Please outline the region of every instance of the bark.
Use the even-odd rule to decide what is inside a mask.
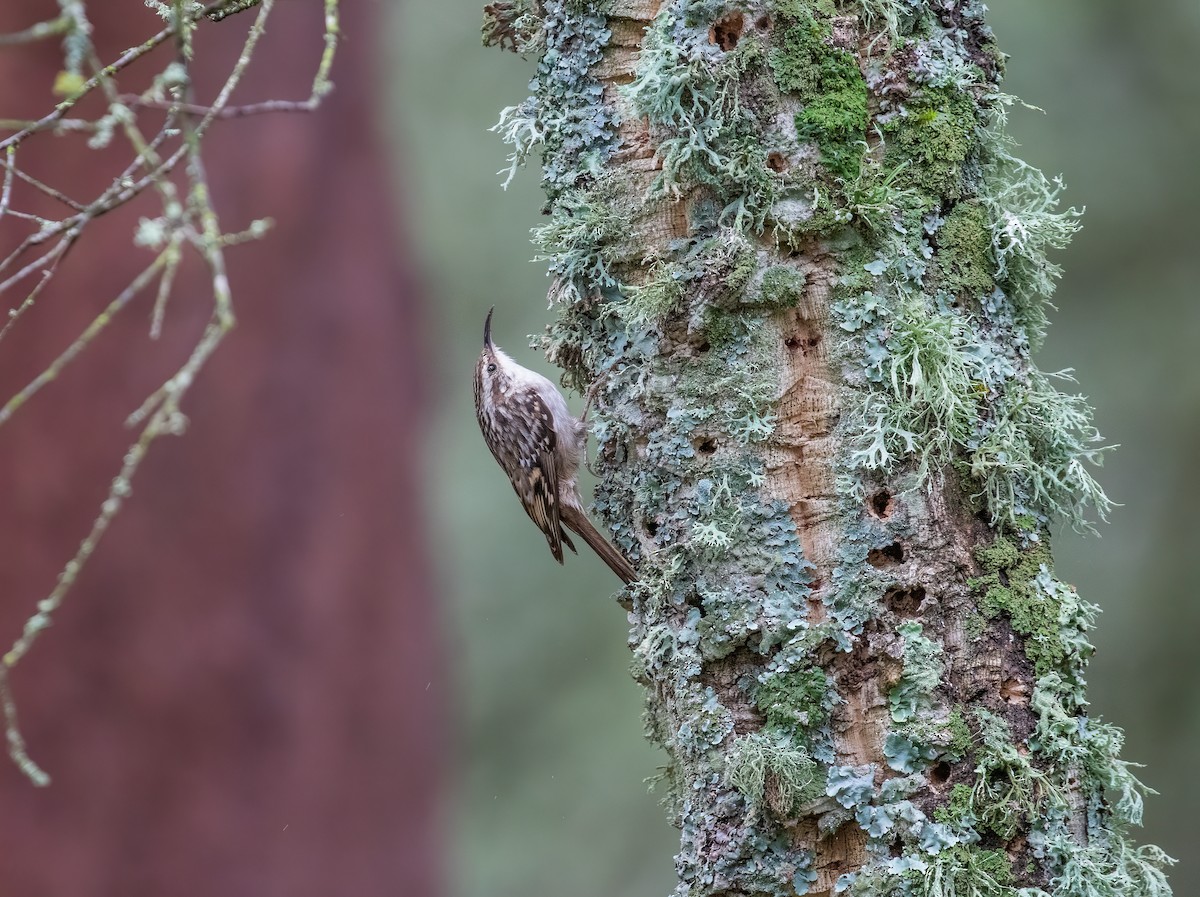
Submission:
[[[539,56],[530,99],[505,111],[498,128],[514,147],[514,166],[541,148],[549,222],[534,233],[553,274],[559,314],[544,343],[571,386],[597,389],[598,508],[641,573],[630,618],[635,674],[647,688],[647,732],[670,756],[665,784],[681,836],[678,895],[1043,895],[1169,894],[1162,852],[1128,842],[1126,828],[1140,822],[1142,787],[1119,758],[1120,730],[1087,717],[1083,677],[1095,609],[1053,575],[1048,529],[1060,520],[1084,529],[1110,505],[1089,470],[1101,456],[1086,404],[1032,364],[1059,269],[1046,257],[1076,230],[1078,212],[1058,208],[1061,186],[1015,158],[1004,132],[1003,60],[977,2],[782,0],[736,3],[707,0],[547,0],[488,6],[485,40]]]
[[[343,35],[355,48],[339,57],[332,73],[337,89],[314,115],[271,115],[217,122],[204,144],[215,206],[230,231],[268,214],[278,223],[266,240],[228,249],[229,277],[239,323],[187,397],[188,432],[154,444],[127,503],[45,635],[11,676],[30,752],[54,780],[37,790],[8,763],[0,772],[0,878],[7,893],[63,895],[435,895],[441,892],[439,817],[444,691],[419,476],[426,405],[419,283],[390,200],[391,167],[378,121],[382,98],[372,47],[383,9],[378,3],[343,3]],[[0,433],[0,576],[5,634],[17,633],[91,523],[131,437],[122,420],[185,357],[209,313],[211,294],[199,264],[181,270],[160,341],[147,340],[153,296],[140,298],[59,378]],[[139,215],[162,214],[154,195],[98,221],[69,256],[40,303],[0,347],[0,378],[7,397],[45,366],[145,263],[146,251],[130,245]],[[321,50],[322,4],[279,3],[236,101],[306,96]],[[39,136],[23,154],[31,172],[73,196],[94,197],[129,158],[119,134],[109,151],[92,151],[70,134]],[[63,56],[56,41],[0,53],[0,107],[13,116],[42,115]],[[194,59],[203,97],[237,58],[253,12],[199,28]],[[105,60],[162,26],[155,13],[137,4],[89,4]],[[0,3],[0,32],[15,30],[54,13],[55,4]],[[141,87],[132,68],[122,87]]]

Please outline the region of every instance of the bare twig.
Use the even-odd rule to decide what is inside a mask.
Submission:
[[[84,211],[86,207],[16,167],[12,161],[15,147],[10,147],[6,150],[7,158],[0,162],[6,169],[6,179],[14,175],[37,190],[77,211]]]
[[[214,119],[232,119],[270,113],[291,113],[316,111],[320,101],[311,97],[302,101],[274,100],[238,106],[226,107],[215,111]],[[120,100],[130,106],[153,109],[168,110],[194,116],[207,116],[214,111],[213,107],[194,104],[188,104],[143,98],[135,95],[123,95]]]
[[[2,707],[10,758],[35,786],[42,787],[50,784],[50,777],[28,756],[23,738],[19,729],[17,711],[8,680],[8,667],[0,663],[0,703]]]

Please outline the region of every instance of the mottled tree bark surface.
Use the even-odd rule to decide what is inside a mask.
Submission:
[[[278,224],[267,240],[227,250],[237,326],[187,399],[188,433],[154,445],[131,497],[54,622],[12,678],[30,751],[54,778],[48,789],[34,789],[11,765],[0,771],[0,877],[5,893],[71,895],[434,895],[440,892],[440,774],[444,692],[418,474],[425,407],[417,282],[394,220],[372,51],[382,12],[379,3],[344,3],[342,28],[348,49],[332,71],[337,90],[313,116],[268,116],[217,123],[204,146],[217,209],[229,231],[269,214]],[[0,431],[0,584],[3,630],[11,640],[88,529],[132,435],[121,422],[181,362],[208,316],[211,297],[199,264],[184,268],[159,343],[147,340],[152,296],[139,299],[79,361]],[[146,252],[130,245],[138,215],[160,214],[148,198],[93,225],[32,313],[0,344],[0,379],[9,395],[34,375],[144,266]],[[321,5],[280,2],[239,95],[244,100],[306,96],[321,49]],[[91,152],[71,136],[39,138],[24,155],[27,169],[70,194],[94,197],[129,154],[118,136],[111,151]],[[0,103],[5,115],[44,114],[62,54],[51,42],[0,53]],[[153,11],[128,3],[94,8],[97,43],[106,59],[161,27]],[[216,79],[236,59],[250,18],[241,16],[200,27],[196,50],[198,77]],[[3,3],[0,30],[12,31],[55,14],[54,3]]]
[[[1054,577],[1048,533],[1059,522],[1085,529],[1111,506],[1090,472],[1102,452],[1086,404],[1032,364],[1059,269],[1046,255],[1068,243],[1079,213],[1058,207],[1061,186],[1015,158],[1004,128],[1011,99],[998,90],[1004,62],[975,0],[664,0],[525,0],[488,7],[484,39],[538,57],[531,98],[505,111],[497,130],[514,146],[514,166],[540,149],[550,220],[534,234],[556,280],[550,296],[561,310],[544,343],[573,387],[600,382],[596,428],[602,481],[595,502],[642,575],[630,617],[635,676],[647,686],[647,734],[667,750],[666,801],[682,834],[677,895],[784,897],[806,894],[1106,897],[1169,894],[1161,850],[1131,845],[1125,830],[1141,821],[1143,788],[1120,759],[1121,731],[1087,717],[1083,676],[1096,609]]]

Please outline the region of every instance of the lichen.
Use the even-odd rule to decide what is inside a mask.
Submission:
[[[745,76],[753,81],[764,63],[753,42],[747,41],[733,53],[721,53],[708,42],[707,27],[689,26],[687,4],[665,3],[644,37],[634,81],[622,90],[636,114],[645,118],[660,137],[656,153],[662,169],[654,185],[654,194],[677,197],[692,186],[705,186],[723,200],[719,221],[740,232],[762,230],[767,211],[776,199],[782,179],[768,167],[768,150],[762,138],[762,104],[756,109],[739,102],[739,84]]]
[[[787,818],[793,815],[806,803],[820,796],[824,789],[824,780],[819,774],[818,766],[805,750],[797,747],[788,737],[777,734],[752,733],[735,739],[728,752],[726,775],[728,783],[743,794],[751,807],[756,809],[767,807],[780,818]]]
[[[610,107],[603,101],[603,87],[591,73],[611,36],[605,13],[607,5],[603,0],[539,0],[541,15],[540,34],[544,41],[534,78],[530,82],[531,96],[518,106],[505,108],[495,128],[512,147],[508,180],[538,146],[543,148],[543,186],[551,202],[565,190],[583,186],[588,177],[597,173],[616,147],[616,123]]]
[[[919,622],[912,621],[901,624],[896,630],[902,641],[903,671],[901,679],[889,693],[888,698],[892,721],[902,723],[911,719],[919,712],[929,708],[931,694],[940,683],[944,669],[941,645],[923,635],[923,627]]]

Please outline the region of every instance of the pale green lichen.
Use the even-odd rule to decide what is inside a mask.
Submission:
[[[636,114],[645,117],[661,136],[656,153],[662,169],[655,183],[655,191],[677,197],[686,188],[700,184],[712,190],[723,202],[719,220],[737,231],[762,231],[767,212],[777,196],[782,179],[768,167],[768,152],[762,139],[762,123],[755,118],[756,110],[739,102],[739,82],[746,73],[765,64],[753,43],[748,41],[732,53],[716,53],[707,40],[707,28],[688,28],[686,4],[664,3],[643,40],[635,79],[623,92]]]
[[[806,803],[820,796],[824,789],[824,780],[819,774],[819,767],[810,756],[784,735],[764,733],[752,733],[736,739],[728,750],[726,776],[728,783],[744,795],[750,806],[755,809],[770,808],[778,817],[785,818],[793,815]]]
[[[889,693],[888,699],[892,721],[902,723],[912,719],[917,713],[930,708],[930,696],[940,683],[944,670],[942,645],[924,636],[922,624],[914,621],[903,623],[897,628],[897,634],[901,637],[904,669],[901,679]]]

